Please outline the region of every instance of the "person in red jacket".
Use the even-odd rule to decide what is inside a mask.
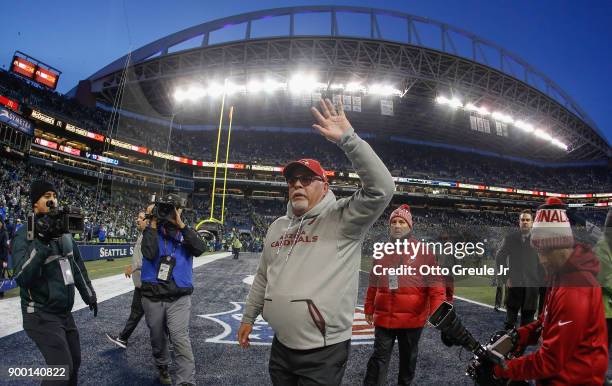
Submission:
[[[596,276],[599,270],[599,260],[588,245],[575,243],[563,202],[556,198],[550,198],[538,209],[532,231],[532,244],[538,252],[539,259],[546,272],[548,287],[543,311],[537,320],[518,329],[519,338],[518,349],[541,342],[539,349],[533,353],[506,362],[506,368],[496,366],[493,371],[494,376],[514,380],[536,380],[538,385],[603,385],[608,363],[607,331],[601,291]]]
[[[422,250],[415,254],[389,254],[374,262],[366,297],[364,310],[367,322],[375,325],[375,334],[374,351],[368,362],[364,385],[380,385],[385,384],[388,367],[394,343],[397,337],[400,357],[398,385],[409,385],[415,374],[418,351],[418,344],[422,330],[429,316],[445,299],[445,290],[440,276],[421,276],[418,272],[421,265],[437,266],[434,254],[423,254]],[[392,212],[390,219],[390,234],[393,242],[406,240],[412,245],[418,242],[412,235],[413,222],[410,207],[403,205]],[[416,275],[393,275],[383,274],[383,268],[396,268],[403,266],[415,267]]]

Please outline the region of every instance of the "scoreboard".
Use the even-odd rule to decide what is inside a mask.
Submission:
[[[56,89],[61,72],[48,65],[45,64],[19,51],[16,51],[13,57],[12,62],[10,67],[12,72],[53,90]]]

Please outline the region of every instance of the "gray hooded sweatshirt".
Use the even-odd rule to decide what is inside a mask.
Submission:
[[[141,231],[134,246],[132,258],[132,279],[135,287],[140,289],[141,285],[141,280],[142,258],[142,253],[141,248],[143,235]]]
[[[391,201],[395,187],[393,179],[384,164],[367,143],[355,134],[351,127],[342,137],[338,145],[346,154],[360,178],[363,185],[352,196],[338,200],[330,189],[319,204],[299,218],[295,216],[289,202],[286,215],[277,219],[269,228],[264,243],[264,247],[256,275],[248,296],[242,322],[253,324],[260,312],[273,329],[280,342],[289,348],[302,350],[323,347],[351,339],[354,313],[357,296],[362,242],[367,231]]]

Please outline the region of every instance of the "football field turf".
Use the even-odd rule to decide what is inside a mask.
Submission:
[[[264,321],[257,323],[252,341],[258,343],[245,350],[235,343],[242,307],[249,289],[249,280],[257,268],[258,254],[242,253],[239,260],[221,258],[195,268],[190,332],[196,363],[196,380],[199,385],[270,385],[267,369],[272,332]],[[82,349],[82,362],[79,374],[79,385],[157,385],[156,370],[152,360],[147,327],[143,319],[130,339],[127,351],[117,348],[105,338],[104,332],[119,333],[129,314],[132,291],[101,302],[97,319],[87,308],[77,310],[73,314],[79,329]],[[456,348],[448,348],[441,343],[439,332],[431,328],[425,328],[420,343],[416,377],[413,384],[418,385],[448,384],[455,385],[468,385],[473,383],[463,374],[471,354]],[[353,343],[344,379],[346,385],[361,385],[372,348],[372,329],[364,325],[362,310],[357,307]],[[2,353],[2,369],[11,366],[27,367],[45,365],[41,354],[24,332],[20,331],[0,339],[0,349]],[[494,331],[502,327],[504,315],[484,306],[457,300],[456,308],[465,326],[483,343]],[[389,371],[388,384],[396,384],[398,361],[397,347],[394,349]],[[9,381],[5,374],[0,374],[0,385],[38,385],[39,381]],[[361,272],[358,305],[362,305],[368,274]],[[95,288],[100,293],[104,288]]]

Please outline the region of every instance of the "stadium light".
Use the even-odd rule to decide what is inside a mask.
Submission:
[[[567,151],[568,147],[566,144],[555,138],[554,137],[551,141],[554,145],[562,149]]]
[[[444,96],[439,96],[435,99],[437,103],[447,105],[456,109],[456,108],[463,107],[463,104],[459,98],[455,97],[454,97],[450,99]]]
[[[225,86],[225,91],[227,95],[231,95],[237,93],[245,93],[246,91],[246,86],[244,85],[239,85],[229,82],[227,82]]]
[[[467,103],[465,106],[465,109],[469,111],[473,111],[476,112],[481,115],[485,116],[490,114],[490,112],[484,107],[478,107],[471,103]]]
[[[512,124],[514,123],[514,119],[508,115],[504,114],[500,112],[494,111],[491,115],[493,118],[505,123]]]
[[[211,83],[208,88],[207,91],[208,95],[212,97],[216,97],[221,96],[225,92],[225,88],[224,86],[217,83]]]
[[[196,86],[191,86],[187,91],[187,93],[188,99],[194,101],[198,99],[203,98],[206,94],[206,90],[200,87]]]
[[[439,96],[436,98],[436,102],[439,104],[448,104],[449,100],[445,97],[443,96]]]
[[[536,136],[539,138],[547,140],[552,142],[553,139],[551,135],[544,131],[540,129],[536,129],[534,132],[535,136]]]
[[[520,129],[526,132],[532,132],[535,130],[533,126],[533,125],[530,124],[520,120],[516,120],[514,123],[515,126]]]
[[[175,101],[180,103],[180,102],[184,101],[187,97],[184,91],[177,89],[174,93],[174,97]]]
[[[449,102],[449,106],[456,108],[463,107],[463,103],[456,97],[453,97]]]
[[[366,90],[366,88],[359,83],[355,82],[352,82],[347,84],[345,90],[348,92],[360,92],[364,93]]]
[[[286,90],[288,86],[287,83],[276,82],[276,81],[268,79],[265,83],[264,88],[267,92],[274,92],[280,89],[282,89]]]
[[[289,88],[290,92],[295,93],[307,92],[311,92],[315,90],[319,84],[313,75],[299,74],[295,74],[291,79],[289,83]]]
[[[401,91],[389,85],[377,84],[373,84],[368,88],[367,92],[371,94],[379,95],[383,96],[398,95],[403,95]]]
[[[247,92],[257,93],[263,91],[265,88],[265,84],[257,80],[252,80],[247,84],[246,88]]]
[[[462,107],[467,111],[476,112],[481,115],[490,115],[494,119],[509,124],[511,124],[525,132],[532,133],[537,137],[551,142],[555,146],[567,151],[568,147],[563,141],[553,137],[544,130],[536,128],[531,124],[521,120],[516,120],[512,117],[501,112],[497,111],[491,113],[485,108],[481,106],[479,107],[472,103],[466,103],[464,106],[459,99],[455,97],[450,99],[440,94],[435,100],[438,104],[446,105],[455,108]]]

